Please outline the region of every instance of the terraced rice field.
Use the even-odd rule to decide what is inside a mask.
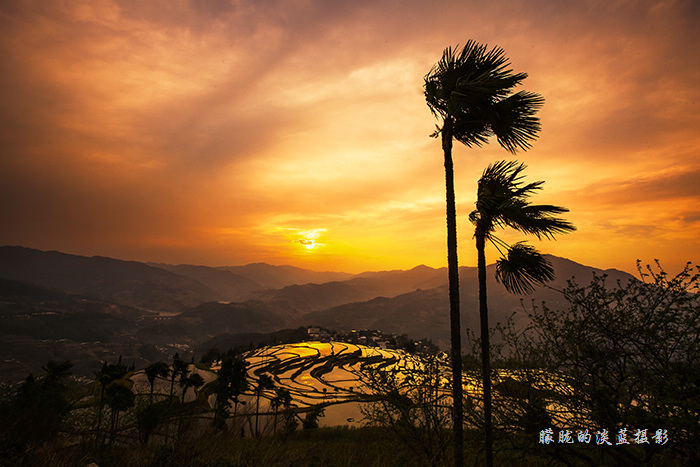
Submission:
[[[277,387],[283,387],[290,391],[295,405],[302,409],[321,404],[325,407],[325,416],[319,420],[321,425],[351,425],[361,423],[362,417],[358,403],[371,399],[371,395],[359,378],[363,365],[372,365],[376,367],[413,367],[419,364],[415,358],[405,352],[338,342],[327,343],[315,342],[301,343],[267,347],[249,353],[246,358],[250,365],[248,371],[249,378],[254,385],[263,373],[272,377]],[[248,399],[252,404],[252,395]]]
[[[267,420],[276,419],[272,415],[282,409],[271,404],[276,395],[274,388],[261,391],[258,408],[257,386],[262,375],[270,375],[276,388],[286,388],[292,396],[292,408],[301,418],[310,408],[321,405],[324,409],[324,416],[319,419],[320,426],[334,426],[341,425],[358,426],[364,422],[360,408],[362,404],[376,400],[376,396],[367,386],[367,368],[391,370],[391,374],[401,378],[409,374],[423,374],[424,360],[400,350],[391,350],[339,342],[306,342],[266,347],[254,350],[243,355],[248,364],[248,391],[240,396],[235,408],[236,414],[248,420],[258,416]],[[446,358],[438,359],[438,369],[443,402],[449,406],[451,398],[447,389],[450,371]],[[480,399],[480,374],[465,375],[464,390],[467,395]],[[144,394],[149,392],[149,385],[142,370],[132,376],[135,391]],[[199,373],[207,385],[216,379],[217,365],[208,370],[197,369],[191,366],[190,370]],[[168,395],[170,380],[158,379],[155,394]],[[508,371],[499,377],[521,379],[516,372]],[[197,397],[195,390],[190,390],[185,400],[190,401]],[[209,395],[208,402],[212,408],[215,403],[215,395]],[[200,396],[207,393],[206,385],[199,390]],[[180,389],[176,380],[174,393],[179,394]]]

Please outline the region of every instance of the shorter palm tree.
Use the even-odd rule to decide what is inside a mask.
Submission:
[[[203,378],[200,374],[194,372],[190,373],[188,367],[179,373],[181,374],[179,382],[181,389],[182,387],[178,423],[178,436],[182,436],[182,424],[185,401],[186,395],[188,388],[192,387],[195,391],[199,388],[204,385],[205,382]]]
[[[179,353],[176,352],[173,358],[172,369],[170,375],[170,391],[169,398],[172,399],[174,390],[174,383],[178,376],[182,377],[186,375],[189,366],[188,363],[180,358]]]
[[[488,239],[502,255],[496,265],[496,279],[511,293],[529,293],[534,290],[534,284],[542,284],[554,278],[554,272],[550,262],[533,247],[521,242],[509,245],[496,237],[493,232],[499,228],[510,227],[523,233],[533,235],[540,239],[544,238],[553,239],[555,235],[573,231],[576,227],[556,215],[569,211],[565,208],[551,205],[531,205],[528,198],[543,187],[543,180],[523,185],[522,173],[527,166],[516,161],[499,161],[487,167],[479,180],[476,207],[469,217],[475,228],[475,236],[478,256],[479,307],[480,311],[484,405],[486,465],[492,465],[492,433],[489,329],[486,284],[485,244]]]
[[[153,363],[145,368],[144,371],[149,382],[150,386],[149,403],[152,404],[153,402],[154,385],[157,377],[167,378],[170,373],[170,368],[167,363],[162,361],[157,362]]]
[[[255,435],[256,437],[260,435],[258,428],[258,423],[260,412],[260,399],[264,391],[272,389],[275,387],[273,378],[268,374],[263,374],[259,377],[256,389],[256,405],[255,428]]]

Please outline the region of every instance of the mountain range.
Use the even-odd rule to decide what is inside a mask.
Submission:
[[[312,325],[343,332],[359,329],[375,329],[390,333],[405,334],[414,339],[428,338],[443,349],[449,345],[449,322],[446,268],[431,268],[423,265],[410,269],[351,274],[340,272],[317,272],[291,266],[274,266],[260,262],[243,266],[215,267],[134,262],[98,256],[88,257],[14,246],[0,247],[0,369],[3,375],[16,378],[39,370],[48,359],[71,359],[76,365],[76,373],[90,375],[103,361],[120,357],[139,366],[160,359],[169,359],[176,350],[183,356],[202,351],[205,343],[226,341],[225,336],[250,335]],[[528,303],[545,301],[551,309],[566,305],[559,290],[573,277],[581,284],[588,283],[594,274],[608,274],[611,282],[631,279],[632,275],[616,270],[602,270],[582,265],[563,258],[547,256],[555,268],[556,278],[548,287],[538,287],[531,296],[522,297],[509,294],[494,280],[493,265],[488,266],[488,283],[491,324],[513,315],[516,323],[526,324]],[[476,268],[461,267],[460,278],[462,324],[465,329],[478,330]]]

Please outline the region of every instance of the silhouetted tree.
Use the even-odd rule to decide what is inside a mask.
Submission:
[[[185,372],[187,371],[188,367],[188,363],[180,358],[179,353],[176,352],[173,357],[172,369],[170,375],[170,380],[171,384],[169,397],[171,398],[173,397],[174,385],[175,380]]]
[[[317,404],[312,406],[307,412],[302,422],[302,428],[305,430],[313,430],[318,428],[319,424],[319,418],[323,416],[325,411],[325,407],[321,404]]]
[[[160,361],[149,365],[144,369],[146,375],[149,382],[150,386],[149,400],[152,405],[153,402],[154,385],[156,378],[159,377],[167,378],[170,373],[170,367],[166,362]]]
[[[540,130],[539,120],[535,115],[545,100],[537,94],[523,91],[512,94],[513,89],[528,76],[524,73],[513,74],[503,49],[496,47],[489,51],[486,46],[469,40],[459,52],[448,47],[444,51],[441,59],[425,77],[425,99],[431,111],[443,123],[432,136],[441,136],[445,170],[446,184],[447,240],[450,308],[452,383],[454,404],[453,414],[455,465],[461,467],[463,462],[461,338],[455,197],[452,152],[453,138],[470,147],[485,144],[491,136],[495,136],[501,146],[513,154],[519,149],[527,149]],[[492,465],[492,460],[487,458],[487,465]]]
[[[235,403],[234,412],[234,418],[236,413],[240,395],[248,389],[247,370],[247,362],[243,359],[237,356],[227,356],[223,361],[218,372],[218,378],[214,381],[213,385],[216,396],[214,422],[214,426],[221,428],[225,427],[226,420],[229,416],[229,410],[231,406],[231,402]]]
[[[285,388],[281,387],[279,388],[275,388],[275,396],[271,400],[271,405],[274,411],[273,434],[277,432],[278,419],[278,415],[279,407],[283,405],[286,409],[291,406],[292,398],[290,391]]]
[[[259,420],[260,400],[262,393],[266,390],[274,388],[274,382],[271,376],[267,374],[262,374],[259,378],[256,387],[256,406],[255,429],[255,436],[259,436]]]
[[[363,405],[361,410],[368,423],[390,429],[419,458],[425,460],[415,465],[427,464],[438,467],[446,465],[450,440],[449,428],[451,412],[450,390],[448,382],[450,370],[446,360],[436,353],[432,355],[415,355],[406,360],[411,364],[386,366],[381,364],[363,365],[359,376],[361,381],[378,400]]]
[[[184,403],[187,391],[187,389],[191,387],[197,389],[204,385],[204,380],[200,374],[196,373],[189,374],[187,370],[186,372],[181,372],[181,376],[179,382],[181,388],[181,392],[180,411],[178,423],[178,433],[181,434],[182,430],[182,420],[184,409]]]
[[[49,361],[45,369],[46,375],[38,379],[31,375],[27,376],[23,383],[8,397],[0,401],[0,465],[5,461],[6,456],[22,454],[32,446],[45,442],[57,434],[65,417],[70,412],[71,404],[68,399],[65,379],[71,374],[72,363],[68,361],[61,362]]]
[[[105,401],[111,410],[110,433],[110,442],[114,441],[119,415],[119,413],[125,411],[134,406],[135,402],[135,396],[131,389],[121,384],[112,384],[105,390]]]
[[[528,199],[534,192],[541,189],[544,182],[539,181],[523,185],[522,181],[525,164],[515,162],[500,161],[486,167],[478,184],[476,207],[469,217],[475,227],[475,236],[478,259],[479,306],[481,329],[483,393],[486,459],[492,459],[491,378],[489,332],[486,280],[485,244],[488,239],[502,254],[496,265],[496,277],[510,293],[530,293],[533,289],[533,283],[542,284],[553,279],[554,273],[552,266],[536,249],[521,242],[511,246],[500,240],[494,234],[495,229],[507,227],[541,238],[553,239],[555,234],[567,233],[576,229],[571,223],[555,216],[569,211],[563,207],[548,205],[531,205]]]
[[[96,440],[99,442],[100,433],[102,421],[104,405],[106,401],[105,398],[107,388],[111,386],[113,382],[123,378],[128,372],[128,368],[124,365],[121,364],[121,356],[117,364],[109,364],[104,362],[102,367],[96,374],[96,379],[100,389],[100,398],[98,408],[98,414],[95,431],[96,435]]]
[[[502,329],[507,348],[505,356],[518,364],[520,374],[528,375],[526,381],[543,402],[542,407],[552,422],[548,427],[582,427],[591,433],[604,429],[610,430],[612,439],[624,427],[631,445],[591,451],[584,458],[589,465],[700,465],[700,425],[697,420],[700,409],[700,266],[688,265],[676,276],[668,275],[657,261],[656,267],[638,265],[640,277],[611,283],[607,275],[594,274],[592,282],[579,284],[573,277],[561,291],[567,303],[554,308],[544,303],[528,313],[531,323],[526,329],[514,324]],[[546,450],[559,465],[579,463],[583,453],[574,445],[562,445],[556,451]],[[510,403],[522,405],[521,416],[526,419],[532,402],[522,397]]]

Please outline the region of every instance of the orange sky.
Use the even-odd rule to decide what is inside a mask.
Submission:
[[[503,47],[515,70],[530,73],[523,88],[543,94],[547,102],[540,114],[543,130],[533,148],[517,157],[528,164],[528,180],[547,180],[537,201],[567,206],[578,231],[554,241],[534,242],[541,250],[593,266],[633,271],[637,257],[647,263],[657,258],[671,271],[688,261],[700,263],[700,3],[694,0],[642,1],[383,1],[243,0],[83,1],[3,0],[0,4],[0,112],[0,244],[147,261],[233,266],[258,261],[324,270],[362,271],[445,265],[444,172],[439,141],[428,137],[436,123],[423,100],[423,78],[446,46],[473,40]],[[476,257],[467,215],[473,207],[477,179],[488,163],[513,157],[494,143],[475,151],[456,145],[455,162],[461,265],[474,265]],[[521,240],[520,235],[504,234],[506,240]]]

